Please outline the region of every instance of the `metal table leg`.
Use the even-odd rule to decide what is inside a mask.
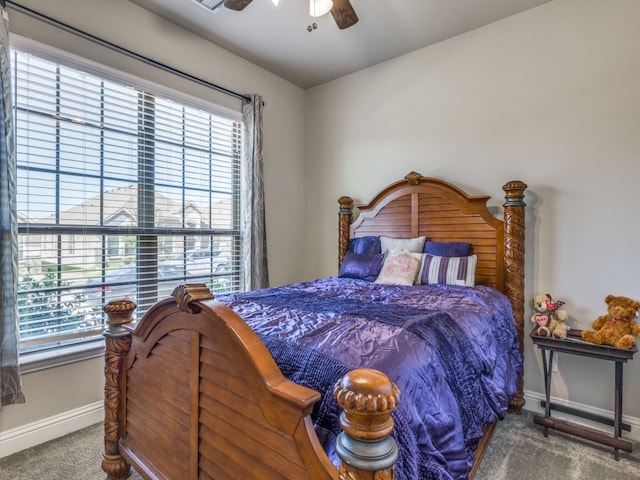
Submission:
[[[549,350],[549,355],[547,360],[546,349],[542,348],[541,351],[542,357],[545,382],[545,418],[550,418],[551,414],[551,404],[550,400],[551,386],[551,382],[553,359],[554,350]],[[549,429],[546,425],[544,428],[544,436],[547,438]]]
[[[623,363],[616,361],[615,364],[615,395],[614,418],[614,435],[616,439],[622,436],[622,422],[623,378]],[[619,458],[619,452],[618,448],[615,448],[614,456],[617,461]]]

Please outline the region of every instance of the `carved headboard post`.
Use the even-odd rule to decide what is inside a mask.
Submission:
[[[514,314],[519,341],[519,349],[524,359],[524,276],[525,246],[525,210],[524,195],[527,185],[521,181],[510,181],[503,186],[506,200],[504,207],[504,229],[505,293],[511,302]],[[523,378],[521,374],[518,383],[518,391],[510,403],[509,412],[519,414],[525,403],[523,389]]]
[[[338,254],[338,270],[339,270],[348,250],[350,235],[350,229],[352,221],[353,209],[354,202],[352,198],[348,196],[344,196],[339,198],[338,202],[340,207],[339,212],[339,225]]]
[[[355,369],[346,374],[334,387],[334,396],[343,411],[340,418],[340,423],[343,430],[339,435],[336,442],[336,452],[340,458],[339,480],[395,480],[395,465],[398,454],[398,448],[395,441],[390,435],[395,425],[391,413],[400,403],[400,390],[384,373],[370,369]]]
[[[124,362],[130,349],[132,340],[130,331],[123,326],[133,322],[133,313],[137,306],[134,302],[127,300],[117,300],[107,304],[103,309],[107,316],[107,328],[103,334],[106,341],[105,362],[104,439],[104,450],[102,468],[107,474],[109,480],[125,480],[130,475],[130,466],[120,454],[118,444],[124,427],[125,417],[123,398],[126,387],[126,381],[124,369]]]

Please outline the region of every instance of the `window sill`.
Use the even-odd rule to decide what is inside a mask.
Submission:
[[[25,374],[86,360],[93,358],[104,356],[105,346],[103,339],[97,339],[92,341],[49,350],[41,352],[25,353],[20,355],[20,373]]]

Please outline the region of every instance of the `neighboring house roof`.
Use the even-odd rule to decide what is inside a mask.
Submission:
[[[114,225],[129,226],[136,225],[137,220],[135,215],[130,209],[124,208],[114,213],[113,215],[105,220],[105,224]]]
[[[138,205],[138,185],[128,185],[107,191],[102,196],[102,206],[100,195],[95,196],[60,213],[59,225],[84,225],[88,224],[100,225],[102,216],[104,225],[138,225],[137,209],[131,207]],[[160,193],[155,193],[154,207],[157,224],[166,227],[182,227],[184,218],[186,224],[192,227],[203,228],[208,228],[210,215],[208,208],[204,208],[193,201],[189,202],[183,207],[180,201],[176,201]],[[228,224],[231,217],[231,199],[225,199],[217,202],[211,211],[213,219],[213,225],[223,228],[230,228]],[[49,224],[55,223],[55,215],[49,215],[36,223]],[[26,223],[30,221],[25,215],[18,212],[20,223]]]

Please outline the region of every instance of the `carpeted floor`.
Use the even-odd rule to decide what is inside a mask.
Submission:
[[[622,452],[619,461],[614,460],[611,448],[605,447],[551,430],[548,438],[543,437],[542,428],[533,424],[532,413],[526,412],[519,416],[508,415],[499,425],[474,480],[626,480],[640,479],[640,444],[635,442],[633,454]],[[105,476],[101,469],[102,439],[102,424],[92,426],[45,444],[0,459],[0,480],[103,480]],[[135,472],[129,479],[137,480],[141,478]]]
[[[625,480],[640,479],[640,442],[634,442],[632,453],[620,452],[619,462],[614,459],[612,448],[585,440],[550,429],[547,439],[543,434],[543,428],[533,423],[533,413],[525,411],[521,416],[509,415],[499,424],[483,461],[474,479],[479,480]]]

